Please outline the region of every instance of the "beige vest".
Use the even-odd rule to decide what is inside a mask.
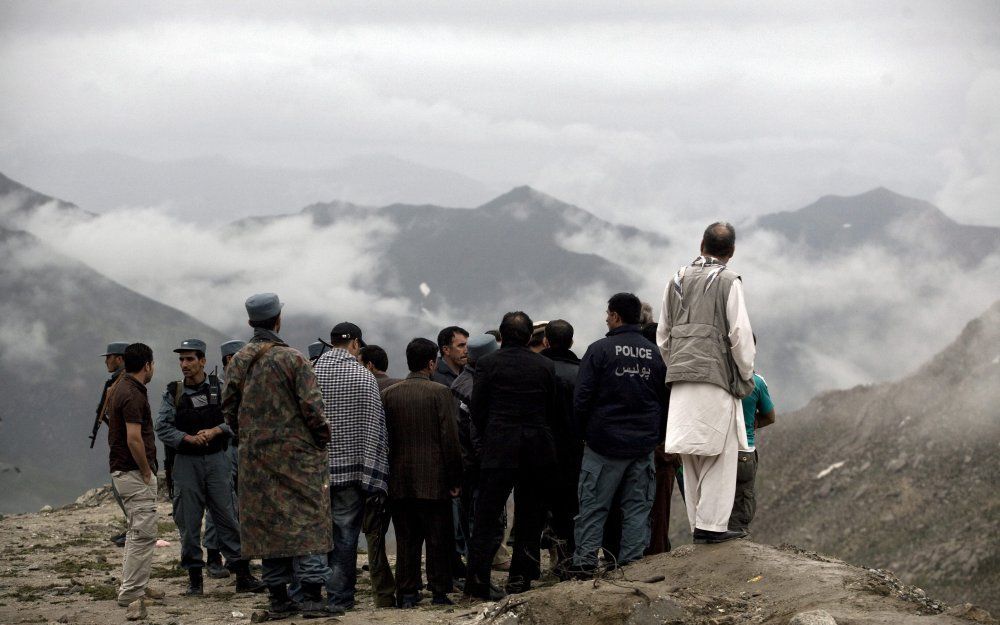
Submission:
[[[727,390],[736,397],[742,398],[752,392],[755,383],[742,379],[732,356],[726,306],[733,282],[740,279],[739,275],[718,265],[696,266],[683,267],[680,272],[680,293],[673,280],[668,288],[668,298],[670,329],[669,356],[667,382],[698,382],[715,384]]]

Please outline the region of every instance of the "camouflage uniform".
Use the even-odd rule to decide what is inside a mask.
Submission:
[[[234,356],[227,370],[228,380],[223,393],[223,410],[226,420],[238,438],[240,487],[238,495],[243,557],[273,559],[328,553],[332,548],[332,526],[329,487],[329,471],[326,455],[330,432],[324,416],[322,397],[312,368],[299,352],[290,348],[273,332],[257,328],[251,342]],[[275,344],[248,370],[251,360],[269,343]]]

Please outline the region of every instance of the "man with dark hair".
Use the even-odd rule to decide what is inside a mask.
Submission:
[[[107,423],[108,419],[106,412],[107,408],[106,404],[109,391],[124,371],[123,353],[129,343],[121,341],[117,341],[108,344],[105,353],[101,354],[104,359],[107,372],[111,375],[105,382],[97,408],[91,440],[91,449],[93,447],[101,422]],[[124,547],[126,540],[126,532],[114,535],[110,540],[118,547]],[[112,492],[118,505],[126,516],[124,505],[121,498],[115,489],[112,482]]]
[[[690,265],[680,268],[666,286],[657,331],[657,342],[668,368],[667,382],[673,383],[664,451],[680,454],[683,465],[685,500],[694,543],[715,543],[745,536],[745,531],[729,529],[737,478],[738,452],[749,449],[740,400],[754,389],[753,364],[755,353],[752,331],[746,309],[740,276],[726,267],[735,250],[735,231],[730,224],[717,222],[706,228],[701,245],[701,254]]]
[[[124,372],[109,394],[107,404],[108,424],[109,462],[112,481],[124,504],[128,524],[121,584],[117,598],[118,605],[125,607],[148,596],[162,597],[162,593],[152,591],[147,587],[151,568],[156,537],[157,457],[151,412],[146,388],[154,373],[153,352],[146,344],[134,343],[127,346],[122,353]]]
[[[400,379],[390,377],[386,374],[389,365],[388,356],[385,350],[381,347],[377,345],[368,345],[361,349],[359,355],[361,364],[370,371],[374,376],[379,387],[380,392],[386,388],[400,381]]]
[[[462,371],[467,362],[467,345],[469,333],[461,327],[455,326],[450,326],[441,330],[438,335],[438,345],[441,357],[438,361],[431,379],[450,388],[452,383]]]
[[[387,558],[385,539],[391,519],[391,511],[385,494],[379,493],[366,497],[361,528],[365,535],[370,576],[375,608],[396,607],[396,582]],[[359,350],[360,363],[375,376],[380,392],[401,381],[386,374],[388,366],[388,356],[384,349],[377,345],[367,345]]]
[[[248,561],[241,557],[240,530],[234,505],[231,463],[227,451],[234,431],[225,422],[221,405],[222,385],[217,375],[205,373],[205,342],[199,339],[186,339],[176,350],[183,379],[169,383],[163,396],[156,421],[156,434],[163,444],[176,452],[173,467],[174,494],[174,519],[181,537],[181,565],[189,574],[188,596],[203,594],[203,569],[205,565],[201,543],[201,524],[208,507],[219,549],[226,559],[230,570],[236,574],[236,592],[264,592],[265,586],[251,575]]]
[[[455,546],[450,499],[460,494],[462,463],[457,428],[456,402],[447,388],[431,381],[430,376],[435,369],[438,347],[429,340],[415,337],[406,347],[406,357],[410,373],[406,379],[383,392],[392,461],[389,482],[393,523],[396,530],[397,546],[396,578],[399,608],[413,608],[419,600],[421,550],[426,541],[428,585],[435,605],[449,605],[453,602],[446,595],[454,589],[450,563]]]
[[[533,322],[533,331],[528,343],[528,348],[535,353],[541,353],[545,347],[545,329],[548,323],[548,321]]]
[[[342,610],[352,609],[355,603],[357,546],[363,522],[365,501],[371,497],[385,497],[388,489],[388,454],[385,416],[378,385],[374,377],[356,358],[365,345],[360,327],[350,322],[337,323],[331,331],[331,349],[317,360],[314,367],[325,405],[325,417],[334,436],[329,445],[330,495],[333,518],[333,549],[328,556],[332,574],[327,586],[331,604]]]
[[[639,329],[641,302],[634,294],[618,293],[609,299],[607,311],[608,334],[590,346],[582,359],[575,392],[574,413],[578,431],[582,433],[586,442],[579,479],[579,514],[576,519],[574,565],[582,573],[592,572],[596,566],[609,509],[618,491],[622,514],[621,537],[617,564],[622,565],[640,559],[646,546],[649,516],[654,497],[653,452],[663,434],[667,407],[666,369],[655,345],[642,336]]]
[[[557,576],[566,577],[571,564],[575,547],[574,518],[578,511],[577,485],[583,452],[583,443],[573,424],[573,399],[580,360],[572,350],[574,331],[573,326],[565,320],[557,319],[548,322],[544,329],[544,347],[541,354],[553,361],[557,381],[558,417],[553,423],[553,432],[557,453],[558,465],[551,498],[549,526],[545,532],[550,542]]]
[[[235,355],[227,371],[227,382],[223,391],[223,411],[228,425],[239,439],[240,476],[239,505],[242,556],[263,558],[263,578],[269,590],[271,618],[283,618],[297,612],[314,617],[337,613],[323,607],[322,586],[330,572],[325,558],[332,544],[332,526],[328,493],[327,448],[331,433],[323,415],[323,399],[312,368],[298,351],[289,347],[277,334],[281,327],[281,303],[274,293],[252,295],[245,303],[250,325],[255,328],[253,340]],[[305,601],[293,604],[288,595],[288,586],[294,575],[303,587]]]
[[[478,360],[472,395],[471,413],[475,426],[481,437],[481,471],[479,499],[476,506],[465,593],[473,597],[496,599],[490,588],[490,566],[498,546],[496,538],[503,508],[513,488],[517,514],[514,551],[507,584],[508,593],[529,590],[531,581],[540,577],[539,543],[543,518],[543,502],[548,486],[550,472],[557,462],[551,424],[556,417],[556,380],[553,362],[529,350],[527,344],[532,332],[532,320],[522,311],[505,314],[500,326],[503,344],[500,350]]]

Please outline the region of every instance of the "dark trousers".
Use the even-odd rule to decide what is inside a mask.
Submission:
[[[370,496],[365,500],[362,526],[368,547],[368,555],[369,569],[373,593],[376,607],[395,607],[395,581],[391,568],[387,559],[385,539],[391,519],[391,513],[385,495],[379,494]]]
[[[514,550],[509,575],[509,583],[527,583],[540,577],[540,540],[544,517],[544,500],[548,490],[548,483],[546,476],[551,474],[552,468],[482,468],[480,474],[480,482],[474,517],[470,547],[466,591],[471,594],[483,594],[488,592],[492,560],[499,546],[498,535],[502,537],[501,514],[513,488],[516,514],[516,523],[514,529]]]
[[[398,598],[417,595],[421,586],[421,553],[426,542],[428,588],[435,594],[453,592],[451,561],[455,550],[452,502],[448,500],[399,499],[391,501],[392,519],[395,530],[397,545],[396,581]]]
[[[207,510],[214,522],[217,545],[230,566],[241,560],[240,530],[236,511],[229,460],[224,451],[201,455],[177,454],[173,466],[174,493],[173,500],[174,512],[173,516],[181,538],[181,565],[183,569],[202,568],[204,564],[201,536],[202,521]]]
[[[755,514],[756,507],[755,484],[755,478],[758,466],[758,456],[756,451],[746,452],[740,451],[737,469],[737,480],[733,510],[728,524],[729,530],[748,530]]]
[[[333,550],[328,553],[328,561],[331,572],[327,585],[329,604],[347,610],[353,608],[356,586],[357,547],[363,518],[365,494],[357,484],[331,486],[330,490],[333,524]]]
[[[574,519],[579,511],[578,483],[582,457],[582,453],[565,459],[560,463],[552,489],[549,505],[549,516],[547,534],[556,555],[556,573],[563,577],[572,566],[575,548]]]
[[[646,555],[669,552],[671,548],[669,537],[670,505],[677,466],[679,462],[674,454],[667,454],[657,449],[654,454],[655,482],[655,497],[650,516],[650,541],[644,553]]]

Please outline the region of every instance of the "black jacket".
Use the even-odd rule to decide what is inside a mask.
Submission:
[[[557,418],[553,424],[552,433],[556,440],[556,449],[559,455],[559,464],[573,466],[579,471],[580,458],[583,453],[583,437],[577,430],[573,415],[573,394],[576,389],[576,377],[580,372],[580,358],[569,349],[554,349],[550,347],[540,353],[555,364],[556,374]]]
[[[556,379],[553,362],[523,346],[503,345],[501,349],[477,360],[470,409],[471,417],[481,439],[480,464],[482,469],[530,467],[547,467],[555,464],[556,456],[551,424],[556,415]]]
[[[665,385],[666,367],[657,346],[642,336],[638,325],[626,325],[615,329],[589,347],[582,360],[575,390],[574,415],[578,430],[583,433],[588,446],[602,455],[620,458],[633,458],[649,452],[663,442],[669,393]]]

